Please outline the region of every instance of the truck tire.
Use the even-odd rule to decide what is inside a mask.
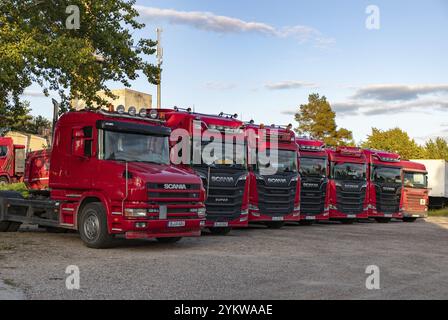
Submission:
[[[19,229],[22,223],[18,222],[10,222],[9,225],[8,230],[5,232],[17,232]]]
[[[220,228],[210,227],[209,229],[212,234],[217,235],[226,235],[230,233],[231,229],[230,227],[226,227]]]
[[[113,244],[114,236],[108,233],[107,216],[106,211],[102,203],[94,202],[95,203],[90,203],[85,206],[82,211],[79,218],[79,223],[78,227],[81,239],[87,247],[92,248],[99,249],[110,248]]]
[[[0,232],[7,232],[8,228],[9,230],[10,222],[8,221],[4,221],[0,222]]]
[[[0,186],[5,185],[7,185],[9,183],[9,179],[8,181],[7,177],[2,176],[1,178],[0,176]]]
[[[164,244],[172,244],[178,242],[183,238],[181,237],[169,237],[165,238],[156,238],[157,241]]]
[[[391,218],[378,217],[374,219],[376,220],[375,221],[379,223],[389,223],[391,220]]]
[[[418,219],[416,218],[408,217],[404,217],[403,220],[403,222],[409,223],[413,223],[414,222]]]
[[[280,229],[284,226],[284,222],[282,221],[268,221],[270,222],[265,222],[265,225],[270,229]]]

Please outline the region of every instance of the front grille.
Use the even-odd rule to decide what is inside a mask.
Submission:
[[[294,202],[296,194],[296,183],[292,183],[288,186],[283,187],[273,186],[268,186],[265,181],[261,180],[257,180],[258,204],[259,209],[261,213],[268,215],[284,215],[291,214],[294,210]]]
[[[342,184],[341,186],[337,186],[336,190],[337,196],[337,205],[338,211],[342,212],[346,214],[362,214],[364,207],[364,203],[366,195],[366,184],[360,185],[356,188],[348,188]]]
[[[425,207],[425,205],[422,205],[420,202],[422,198],[423,200],[423,196],[419,195],[406,194],[406,210],[410,212],[419,212],[424,211]]]
[[[375,185],[376,201],[376,205],[377,211],[382,213],[391,214],[399,212],[400,203],[401,199],[401,187],[394,185]],[[385,187],[394,189],[394,191],[383,190]]]
[[[325,204],[327,189],[327,182],[316,182],[316,187],[304,187],[304,184],[302,182],[300,197],[300,206],[302,215],[309,215],[311,216],[323,214],[325,210]]]
[[[241,215],[245,186],[246,181],[240,181],[234,186],[221,186],[211,185],[208,190],[208,195],[206,203],[207,217],[208,220],[217,221],[231,221],[237,219]]]
[[[179,204],[192,202],[199,201],[200,195],[200,184],[185,184],[167,183],[163,184],[147,183],[148,194],[148,198],[150,202],[162,202],[165,204],[169,203],[172,204]]]

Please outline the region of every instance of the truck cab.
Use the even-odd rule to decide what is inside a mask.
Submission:
[[[368,219],[368,197],[367,188],[368,184],[367,175],[367,159],[361,148],[351,147],[338,147],[333,149],[327,149],[330,175],[329,186],[330,197],[329,202],[329,216],[331,220],[340,221],[343,223],[350,224],[354,222],[358,219]]]
[[[402,168],[400,155],[386,151],[372,150],[367,149],[363,150],[368,162],[368,182],[369,204],[369,218],[374,218],[377,222],[388,223],[393,218],[402,219],[402,188],[403,184],[402,179]]]
[[[177,242],[181,237],[200,236],[201,226],[205,219],[205,192],[200,177],[171,165],[169,159],[169,138],[171,131],[161,120],[148,118],[143,109],[138,115],[131,107],[128,114],[124,112],[124,107],[118,105],[117,112],[97,111],[66,112],[57,122],[50,156],[48,194],[45,200],[41,191],[38,198],[23,199],[19,196],[0,195],[0,219],[4,229],[11,230],[6,224],[29,223],[51,228],[78,230],[84,243],[89,247],[102,248],[110,246],[114,237],[121,236],[127,239],[142,239],[155,238],[162,242]],[[42,177],[42,166],[29,170],[28,180],[33,181],[33,174]],[[39,155],[33,154],[28,164],[35,164],[39,159]]]
[[[403,184],[403,191],[402,195],[403,199],[403,222],[414,222],[419,218],[426,218],[428,215],[429,195],[428,184],[428,172],[424,164],[405,160],[401,160]]]
[[[300,224],[306,225],[310,225],[315,222],[329,219],[329,193],[328,156],[326,151],[324,142],[303,137],[295,139],[300,151],[299,156],[299,169],[301,181],[300,196]]]
[[[192,169],[202,180],[207,194],[206,207],[207,214],[205,226],[214,234],[221,235],[227,234],[235,227],[248,227],[248,219],[249,193],[246,141],[244,133],[244,123],[237,119],[237,115],[231,115],[222,113],[218,115],[212,115],[193,112],[191,109],[181,109],[176,107],[172,109],[158,109],[159,115],[174,132],[189,136],[189,141],[187,154],[192,155],[178,165]],[[213,154],[209,154],[210,150],[215,148]],[[203,159],[205,154],[209,159]],[[177,141],[173,141],[173,147]]]
[[[263,124],[257,125],[251,122],[246,125],[246,136],[248,140],[248,155],[250,166],[250,176],[249,181],[250,189],[249,222],[263,223],[270,228],[281,228],[285,222],[298,222],[300,219],[300,198],[299,194],[300,186],[300,182],[298,170],[298,147],[295,141],[295,133],[291,130],[293,126],[275,126],[265,127]],[[262,152],[273,160],[268,163],[263,163],[260,158]],[[275,147],[278,154],[274,158],[274,152],[270,149]],[[265,170],[268,165],[271,170]]]
[[[5,184],[19,182],[22,180],[24,172],[25,166],[25,146],[21,145],[14,144],[13,138],[7,137],[0,137],[0,185]]]

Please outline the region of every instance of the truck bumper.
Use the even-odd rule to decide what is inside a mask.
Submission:
[[[404,211],[403,214],[403,218],[426,218],[428,217],[428,213],[424,211],[425,212],[408,212]]]
[[[351,219],[368,219],[368,211],[363,211],[362,213],[354,214],[348,214],[341,212],[337,210],[330,209],[329,214],[330,221],[331,220]]]
[[[289,222],[296,222],[300,221],[300,214],[299,212],[295,213],[292,213],[285,215],[278,214],[280,215],[271,214],[269,215],[257,212],[250,211],[249,214],[249,222],[282,222],[280,221]]]
[[[203,226],[203,227],[208,228],[225,228],[229,227],[232,228],[237,227],[239,228],[244,227],[248,227],[248,215],[246,214],[244,215],[240,215],[240,217],[231,221],[222,221],[216,220],[218,221],[212,220],[206,220]]]
[[[369,210],[368,218],[392,218],[401,219],[403,218],[403,214],[399,212],[390,214],[376,211]]]
[[[123,233],[127,239],[144,239],[170,237],[195,237],[201,235],[201,219],[176,220],[171,219],[169,220],[127,220],[122,223],[122,229],[112,229],[112,233],[118,234]],[[176,226],[173,222],[179,222]]]
[[[301,214],[300,216],[300,220],[303,221],[325,221],[329,220],[329,214],[327,213],[321,213],[323,214],[313,215]]]

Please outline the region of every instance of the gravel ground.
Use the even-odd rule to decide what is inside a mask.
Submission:
[[[95,250],[84,247],[77,234],[49,234],[37,231],[27,231],[0,234],[0,299],[278,299],[448,299],[448,218],[431,218],[411,224],[396,222],[388,224],[360,223],[354,225],[322,224],[309,227],[289,226],[279,230],[270,230],[260,227],[233,231],[230,236],[223,237],[207,235],[200,238],[184,239],[175,245],[165,245],[152,241],[120,241],[117,248],[106,250]],[[80,290],[67,290],[65,269],[68,265],[77,265],[80,270]],[[377,265],[380,269],[380,290],[367,290],[365,284],[367,276],[365,272],[368,265]]]

